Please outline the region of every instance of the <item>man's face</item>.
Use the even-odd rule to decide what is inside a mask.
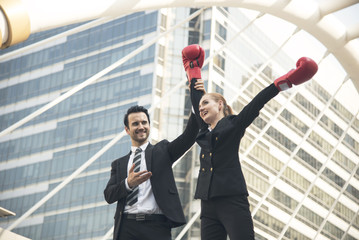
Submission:
[[[139,147],[140,146],[147,141],[147,139],[150,133],[150,128],[149,124],[148,119],[145,113],[141,112],[138,112],[134,113],[130,113],[128,116],[128,124],[129,128],[125,127],[127,134],[131,137],[132,145],[135,146]]]

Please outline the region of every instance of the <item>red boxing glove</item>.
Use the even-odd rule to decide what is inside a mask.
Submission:
[[[277,87],[279,91],[282,91],[288,89],[292,87],[292,84],[297,85],[301,84],[309,80],[314,76],[318,69],[318,67],[316,63],[311,59],[307,57],[302,57],[297,61],[296,66],[298,68],[290,70],[290,71],[286,74],[280,77],[274,81],[275,86]]]
[[[205,56],[205,53],[203,49],[200,45],[195,44],[185,47],[182,51],[182,57],[184,68],[186,72],[188,80],[190,81],[195,78],[196,79],[201,79],[201,68],[202,68]]]

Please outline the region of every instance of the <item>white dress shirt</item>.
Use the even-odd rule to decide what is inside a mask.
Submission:
[[[156,202],[153,193],[151,183],[149,178],[148,180],[140,184],[139,187],[138,200],[134,205],[130,206],[126,204],[124,211],[126,213],[135,214],[139,213],[150,214],[163,214]],[[147,142],[139,147],[142,149],[141,156],[140,171],[147,170],[147,167],[145,159],[145,151],[149,143]],[[127,169],[128,174],[133,164],[133,160],[137,147],[131,146],[131,150],[132,152],[129,159]],[[127,177],[125,183],[127,190],[131,190],[128,185]]]

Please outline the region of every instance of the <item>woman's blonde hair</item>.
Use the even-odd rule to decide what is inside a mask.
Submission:
[[[227,103],[225,99],[221,94],[217,93],[208,93],[204,94],[207,95],[216,102],[222,101],[223,103],[223,108],[222,110],[224,114],[224,116],[233,115],[233,111],[232,109]]]

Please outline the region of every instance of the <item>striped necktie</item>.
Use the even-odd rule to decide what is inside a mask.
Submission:
[[[138,200],[138,195],[139,189],[137,185],[127,197],[127,204],[131,206],[137,202]],[[133,164],[135,164],[134,171],[134,172],[138,172],[140,170],[141,156],[142,149],[141,148],[137,148],[135,152],[135,155],[133,159]]]

